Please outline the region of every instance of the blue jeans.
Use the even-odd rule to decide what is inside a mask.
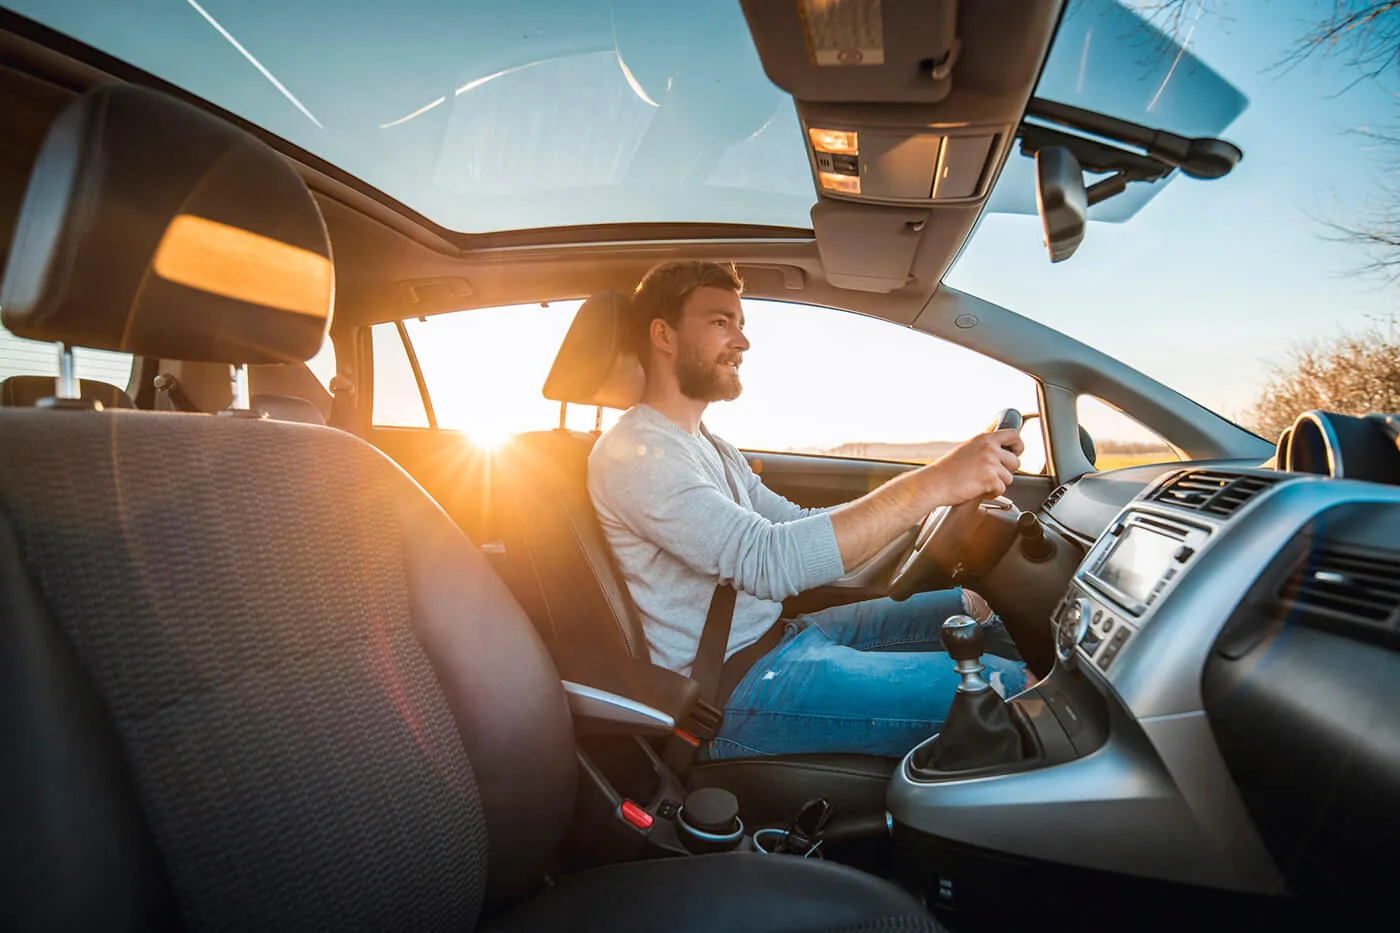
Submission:
[[[707,750],[711,760],[780,754],[844,752],[898,757],[942,728],[960,679],[939,640],[940,626],[949,616],[964,613],[961,589],[916,594],[903,603],[884,598],[835,607],[786,621],[781,643],[754,664],[727,701],[722,728]],[[988,634],[984,676],[1004,698],[1020,692],[1027,686],[1027,673],[999,618],[983,622]]]

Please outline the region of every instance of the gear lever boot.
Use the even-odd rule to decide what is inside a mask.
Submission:
[[[929,764],[938,771],[956,771],[982,768],[1019,761],[1024,757],[1021,736],[1013,724],[1004,701],[981,676],[984,666],[981,660],[986,635],[976,621],[964,614],[945,620],[940,635],[942,643],[962,678],[943,729],[939,735]]]

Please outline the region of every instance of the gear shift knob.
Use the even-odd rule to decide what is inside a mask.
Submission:
[[[980,625],[971,617],[964,615],[956,615],[948,618],[941,627],[940,639],[945,650],[955,662],[955,668],[962,677],[957,691],[964,693],[977,693],[990,687],[980,674],[984,669],[981,659],[985,643],[985,634]]]
[[[979,660],[983,652],[985,641],[985,633],[974,619],[966,615],[955,615],[948,618],[942,625],[940,639],[945,651],[956,661]]]

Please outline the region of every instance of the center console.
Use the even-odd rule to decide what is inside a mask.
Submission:
[[[1272,900],[1284,891],[1283,879],[1242,801],[1220,754],[1202,701],[1202,673],[1227,620],[1272,559],[1310,517],[1347,496],[1380,495],[1373,490],[1262,471],[1239,471],[1210,481],[1239,494],[1219,500],[1213,488],[1199,494],[1174,488],[1192,474],[1169,474],[1124,508],[1083,558],[1053,616],[1057,658],[1049,676],[1007,703],[1025,744],[1021,760],[965,771],[937,770],[937,735],[909,753],[891,780],[887,804],[907,882],[923,891],[931,903],[959,909],[976,900],[1006,908],[1008,891],[1049,880],[1062,904],[1083,905],[1101,899],[1103,890],[1136,890],[1135,883]]]

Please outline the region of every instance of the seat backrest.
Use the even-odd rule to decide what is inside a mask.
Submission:
[[[501,529],[507,557],[514,570],[508,580],[548,646],[563,677],[580,680],[600,656],[626,656],[649,661],[649,651],[639,616],[626,585],[597,520],[587,488],[587,460],[598,435],[564,430],[519,434],[504,453],[506,468],[498,472],[505,478],[499,490],[505,509]]]
[[[565,677],[582,676],[602,658],[624,656],[650,661],[642,624],[625,582],[600,527],[587,488],[588,458],[598,435],[561,430],[520,434],[511,445],[504,489],[506,505],[502,539],[513,571],[511,582],[546,641]],[[592,296],[579,307],[544,385],[544,397],[564,403],[625,409],[638,402],[645,382],[639,362],[625,341],[625,317],[631,301],[626,295],[611,291]]]
[[[566,699],[543,646],[514,600],[450,519],[395,464],[343,431],[250,418],[20,408],[0,410],[0,732],[9,744],[0,758],[0,895],[9,929],[240,928],[471,929],[485,904],[508,901],[540,885],[572,813],[576,761]],[[291,165],[251,137],[188,105],[136,87],[107,86],[79,98],[58,118],[35,167],[3,288],[4,325],[20,336],[154,356],[234,363],[305,360],[321,345],[332,300],[329,273],[317,298],[299,281],[274,295],[280,269],[329,264],[329,242],[315,202]],[[262,290],[235,294],[194,272],[249,260],[248,249],[224,250],[230,239],[269,259],[242,265],[238,279]],[[180,238],[192,266],[161,261],[162,248]],[[64,278],[100,269],[103,282]]]
[[[54,396],[56,380],[52,377],[33,375],[22,375],[8,377],[0,383],[0,407],[32,407],[42,399]],[[104,408],[112,409],[116,408],[131,409],[136,407],[134,402],[126,392],[118,387],[102,381],[84,379],[79,382],[81,398],[100,402]]]

